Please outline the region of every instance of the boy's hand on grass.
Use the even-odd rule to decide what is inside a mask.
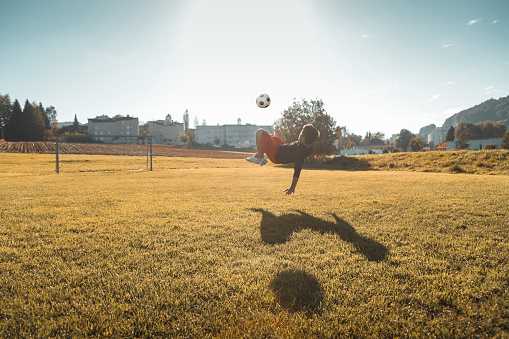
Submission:
[[[284,190],[284,192],[288,195],[293,194],[291,193],[295,193],[295,188],[290,187]]]

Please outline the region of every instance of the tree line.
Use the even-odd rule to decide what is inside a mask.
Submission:
[[[17,99],[12,102],[8,94],[4,95],[0,95],[0,116],[1,138],[12,141],[36,141],[52,139],[54,134],[54,128],[57,122],[57,113],[54,106],[45,107],[40,103],[31,102],[27,99],[24,104],[23,109]]]
[[[57,135],[65,135],[86,134],[88,128],[80,124],[76,115],[73,124],[68,126],[58,127],[57,122],[57,112],[54,106],[44,107],[42,103],[30,102],[27,98],[22,109],[18,100],[16,98],[13,103],[8,94],[4,95],[0,94],[0,139],[4,139],[10,141],[37,141],[54,140]]]
[[[338,126],[336,120],[326,112],[322,99],[303,100],[294,99],[293,104],[283,111],[280,118],[275,121],[274,126],[275,133],[286,142],[296,141],[304,124],[312,123],[322,134],[314,145],[315,155],[329,155],[340,149],[347,149],[353,146],[373,145],[386,146],[385,151],[405,151],[409,148],[413,151],[422,151],[427,144],[418,136],[406,129],[402,129],[395,140],[395,147],[385,140],[385,133],[368,131],[364,137],[348,132],[346,126]],[[57,128],[57,113],[54,106],[44,107],[41,103],[37,104],[26,99],[23,110],[17,98],[12,104],[9,95],[0,95],[0,138],[11,141],[31,141],[54,140],[56,134],[75,134],[86,133],[85,128],[79,124],[76,115],[73,125]],[[469,122],[461,122],[457,128],[450,127],[446,137],[446,141],[458,140],[460,146],[465,146],[467,141],[475,139],[504,138],[502,145],[509,143],[509,133],[505,125],[487,121],[476,125]],[[191,137],[189,126],[189,114],[187,109],[183,118],[185,126],[185,136]],[[168,114],[167,119],[169,123],[173,121]]]

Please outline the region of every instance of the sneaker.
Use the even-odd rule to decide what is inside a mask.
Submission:
[[[260,159],[258,158],[254,155],[245,159],[247,160],[247,161],[255,163],[260,163]]]
[[[267,163],[267,159],[265,157],[261,157],[259,161],[260,165],[261,166],[265,165]]]

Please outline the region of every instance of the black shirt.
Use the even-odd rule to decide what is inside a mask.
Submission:
[[[305,158],[312,154],[313,150],[312,146],[308,147],[297,141],[295,141],[288,144],[281,145],[277,150],[275,155],[275,159],[277,163],[282,164],[295,163],[294,168],[294,176],[299,177]]]

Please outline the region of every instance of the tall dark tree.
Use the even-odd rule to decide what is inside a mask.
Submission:
[[[455,137],[455,129],[452,125],[448,130],[445,141],[448,142],[454,141]]]
[[[12,103],[11,103],[9,95],[1,95],[0,93],[0,139],[5,139],[5,127],[12,114]]]
[[[51,129],[51,125],[48,116],[46,115],[46,111],[41,102],[40,102],[38,106],[39,111],[42,113],[44,128],[46,130],[47,130]]]
[[[75,118],[72,126],[73,126],[72,128],[73,132],[79,133],[81,128],[80,129],[80,124],[77,118],[77,116],[75,113]]]
[[[335,150],[335,143],[341,135],[342,128],[338,127],[336,122],[326,111],[322,100],[319,99],[307,101],[305,98],[298,102],[295,98],[293,104],[283,111],[280,119],[276,120],[274,127],[276,135],[286,142],[291,142],[297,140],[303,126],[307,124],[311,124],[320,131],[320,137],[313,145],[315,155],[322,155],[333,154]]]
[[[23,111],[23,115],[25,119],[25,123],[23,127],[24,135],[23,140],[36,141],[44,139],[44,121],[42,113],[37,105],[30,103],[27,98]]]
[[[12,106],[11,115],[6,123],[5,130],[5,139],[11,141],[15,141],[24,140],[23,129],[25,122],[24,115],[18,100],[16,98]]]

